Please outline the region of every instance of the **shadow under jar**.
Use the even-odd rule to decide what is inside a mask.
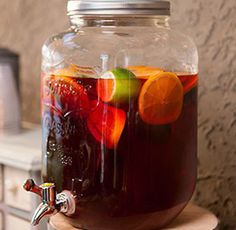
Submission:
[[[72,217],[76,226],[82,229],[95,230],[137,229],[142,230],[157,229],[167,224],[179,214],[190,200],[195,187],[197,172],[197,103],[198,57],[196,47],[190,38],[171,29],[169,25],[169,2],[151,1],[105,1],[84,1],[68,1],[68,13],[71,23],[71,29],[48,39],[43,47],[42,76],[42,116],[43,138],[43,182],[55,183],[57,193],[67,190],[71,192],[76,200],[76,210]]]

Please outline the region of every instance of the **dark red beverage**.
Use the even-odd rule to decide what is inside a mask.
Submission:
[[[108,227],[110,222],[114,221],[119,223],[116,227],[123,227],[122,218],[126,218],[123,226],[133,226],[135,220],[127,219],[137,215],[141,217],[148,214],[155,213],[155,217],[161,226],[180,212],[191,198],[195,186],[197,171],[197,160],[196,156],[197,144],[197,75],[185,74],[179,74],[177,79],[170,74],[164,74],[161,81],[155,77],[145,78],[118,78],[119,72],[113,72],[116,77],[109,79],[100,79],[88,77],[77,77],[61,75],[44,75],[42,87],[43,161],[43,178],[45,182],[52,182],[56,184],[57,191],[69,190],[76,194],[78,201],[78,209],[81,214],[81,228],[93,229],[94,228],[83,223],[83,211],[87,215],[100,212],[96,225],[101,224],[99,218],[106,220]],[[152,98],[156,98],[164,103],[151,103]],[[161,92],[155,93],[154,87]],[[126,90],[127,85],[127,92],[120,92]]]

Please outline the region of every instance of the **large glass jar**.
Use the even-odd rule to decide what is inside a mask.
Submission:
[[[169,2],[152,0],[118,1],[86,1],[70,0],[68,4],[68,14],[70,18],[71,29],[49,38],[43,46],[42,77],[43,173],[43,181],[55,183],[57,191],[70,190],[77,200],[77,210],[74,215],[78,228],[91,230],[136,229],[144,230],[155,229],[165,225],[178,215],[190,199],[195,187],[197,171],[197,106],[198,54],[194,44],[190,38],[169,28]]]

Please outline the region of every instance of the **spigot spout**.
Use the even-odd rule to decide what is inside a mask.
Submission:
[[[35,212],[32,218],[31,223],[34,226],[38,225],[40,221],[43,217],[49,216],[57,213],[58,211],[54,208],[50,207],[49,205],[45,203],[41,203],[35,211]]]
[[[57,194],[56,191],[55,184],[53,183],[45,183],[39,186],[36,185],[32,179],[30,179],[25,182],[24,186],[23,186],[26,191],[29,191],[38,194],[42,199],[42,203],[39,205],[34,214],[31,222],[33,226],[38,225],[40,221],[43,217],[53,215],[57,213],[57,212],[61,212],[69,216],[74,214],[75,212],[76,206],[76,202],[75,198],[72,193],[68,191],[64,191],[61,193]]]

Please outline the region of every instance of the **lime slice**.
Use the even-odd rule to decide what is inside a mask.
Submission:
[[[117,68],[115,69],[107,72],[98,80],[97,87],[97,91],[100,98],[103,102],[116,102],[121,103],[126,102],[132,98],[134,98],[138,96],[141,87],[141,83],[135,76],[132,72],[126,69],[121,68]]]

